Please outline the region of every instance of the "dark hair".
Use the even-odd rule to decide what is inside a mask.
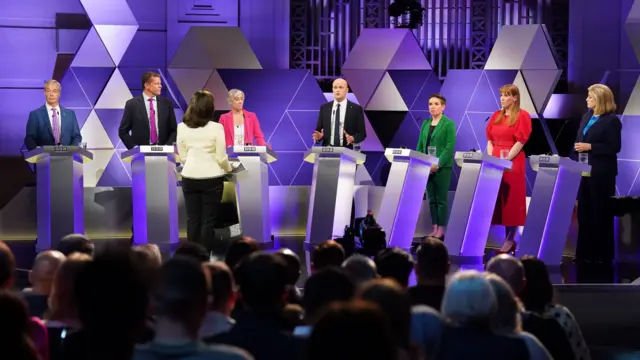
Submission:
[[[203,311],[202,316],[207,306],[208,286],[206,276],[204,270],[199,262],[191,258],[181,257],[171,259],[164,263],[160,270],[158,287],[155,296],[158,314],[171,319],[182,323],[186,328],[191,319],[198,310]]]
[[[173,256],[176,257],[187,257],[199,262],[206,262],[210,260],[210,255],[206,248],[202,245],[198,243],[192,242],[182,242],[176,249]]]
[[[449,258],[448,251],[443,242],[439,239],[431,237],[427,237],[419,247],[416,254],[417,265],[416,268],[416,272],[419,278],[426,278],[433,279],[444,278],[448,272]]]
[[[213,298],[211,304],[211,309],[215,310],[219,310],[224,308],[232,297],[235,285],[234,279],[231,271],[225,263],[221,262],[211,263],[204,263],[204,265],[210,275],[211,281],[211,294]]]
[[[144,90],[145,85],[150,82],[153,78],[157,77],[159,78],[161,77],[160,74],[159,74],[155,72],[145,72],[142,76],[142,87]]]
[[[57,249],[59,251],[66,256],[68,256],[75,252],[86,254],[93,257],[94,251],[94,246],[89,238],[82,234],[70,234],[65,236],[58,242]]]
[[[331,266],[340,267],[345,259],[345,252],[343,247],[337,242],[333,240],[327,240],[314,247],[314,248],[311,254],[311,262],[314,270],[319,270],[323,268]]]
[[[22,297],[17,293],[7,290],[0,290],[0,312],[2,315],[2,321],[0,325],[0,343],[3,353],[10,354],[11,359],[30,360],[35,360],[39,359],[36,349],[29,335],[29,315],[26,303]]]
[[[282,248],[273,253],[278,256],[279,256],[284,260],[287,265],[288,274],[287,279],[288,285],[295,285],[300,277],[301,269],[301,263],[298,255],[291,250],[287,248]]]
[[[380,251],[374,259],[378,273],[381,277],[394,279],[401,285],[406,287],[408,284],[410,275],[414,268],[414,264],[411,255],[404,250],[397,247],[392,247]]]
[[[323,309],[335,301],[349,301],[354,297],[356,289],[356,285],[346,272],[342,269],[335,267],[331,267],[320,270],[309,277],[305,284],[303,301],[302,301],[305,311],[305,317],[309,320],[313,320],[316,315]]]
[[[232,272],[236,272],[236,268],[242,260],[251,254],[260,250],[260,249],[257,243],[253,238],[247,237],[243,237],[242,239],[234,240],[229,246],[225,258],[225,262],[231,270]]]
[[[546,264],[542,261],[533,256],[524,256],[521,260],[524,269],[524,273],[526,280],[526,284],[520,295],[520,297],[525,306],[526,310],[538,313],[543,313],[546,306],[552,303],[553,299],[553,289]]]
[[[213,120],[215,108],[213,95],[209,92],[205,90],[201,90],[196,92],[191,98],[187,109],[184,115],[182,122],[190,128],[197,128],[206,126],[209,121]]]
[[[287,287],[287,283],[286,279],[287,269],[286,264],[282,258],[273,254],[262,252],[257,252],[250,255],[244,260],[239,268],[237,280],[240,285],[241,300],[249,307],[254,310],[264,310],[271,311],[284,308],[284,297]]]
[[[446,98],[442,95],[438,93],[434,93],[436,94],[432,94],[429,96],[429,100],[433,98],[435,98],[439,99],[442,105],[446,105]]]
[[[15,258],[13,253],[6,243],[0,241],[0,289],[4,286],[13,278],[16,266]]]

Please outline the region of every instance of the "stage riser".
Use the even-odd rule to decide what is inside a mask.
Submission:
[[[107,239],[131,236],[131,187],[96,187],[84,189],[85,213],[85,228],[88,236],[99,239]],[[271,186],[270,191],[270,203],[272,231],[275,236],[305,236],[310,186]],[[36,236],[36,187],[24,187],[0,212],[0,240],[33,240]],[[378,214],[384,189],[378,186],[358,185],[355,192],[356,204],[356,216],[364,216],[369,209]],[[416,239],[425,235],[431,230],[428,201],[424,200],[422,206],[415,235]],[[186,213],[181,189],[177,187],[180,233],[183,238],[186,234]],[[500,246],[504,237],[504,228],[495,225],[490,231],[487,247]],[[565,254],[574,254],[576,226],[575,220],[570,229]],[[235,196],[233,185],[226,183],[222,202],[234,202]],[[449,192],[450,209],[454,196],[454,192]]]

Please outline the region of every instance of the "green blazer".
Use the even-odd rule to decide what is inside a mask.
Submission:
[[[436,155],[439,159],[439,167],[453,167],[453,158],[456,141],[456,131],[455,124],[453,121],[443,114],[438,124],[432,134],[430,145],[436,147]],[[433,118],[429,118],[423,121],[416,150],[423,153],[427,153],[427,148],[426,146],[428,133]]]

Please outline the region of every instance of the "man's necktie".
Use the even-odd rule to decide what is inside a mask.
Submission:
[[[58,145],[60,142],[60,126],[58,117],[57,110],[56,108],[52,108],[52,128],[54,137],[55,145]]]
[[[340,104],[338,104],[335,111],[334,122],[333,136],[334,138],[332,146],[337,146],[337,147],[341,146],[341,139],[342,135],[340,132]]]
[[[153,103],[154,98],[150,98],[149,100],[150,104],[150,139],[152,144],[157,144],[158,142],[158,136],[156,126],[156,115]]]

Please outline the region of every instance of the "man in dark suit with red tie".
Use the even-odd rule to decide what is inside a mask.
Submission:
[[[169,99],[160,96],[162,85],[161,79],[159,73],[147,72],[142,75],[143,94],[127,101],[119,129],[119,136],[122,142],[128,149],[142,145],[172,145],[176,140],[177,123],[172,103]]]
[[[358,104],[348,101],[346,98],[349,88],[346,80],[340,78],[333,81],[333,88],[334,100],[322,105],[319,114],[316,128],[312,138],[317,142],[323,140],[323,146],[347,147],[352,149],[354,144],[360,143],[366,139],[366,133],[363,108]]]

